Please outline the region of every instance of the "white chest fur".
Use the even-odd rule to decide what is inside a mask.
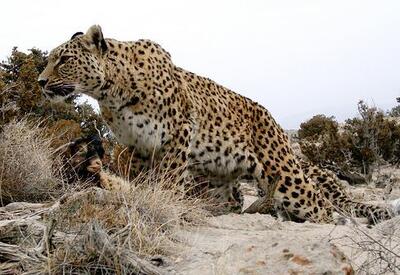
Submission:
[[[133,146],[137,152],[144,156],[148,156],[151,155],[159,150],[165,140],[166,134],[162,123],[156,120],[152,119],[147,115],[135,115],[127,108],[122,109],[120,112],[110,112],[107,107],[102,106],[101,109],[102,114],[111,130],[114,134],[119,142],[125,145]]]

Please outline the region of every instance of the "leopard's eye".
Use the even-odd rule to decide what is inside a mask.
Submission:
[[[72,59],[72,56],[71,56],[64,55],[60,57],[60,61],[59,64],[63,64],[67,62],[71,57]]]

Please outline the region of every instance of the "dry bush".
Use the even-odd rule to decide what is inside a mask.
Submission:
[[[23,201],[36,202],[49,199],[53,196],[59,195],[61,182],[60,178],[54,170],[54,165],[50,139],[46,138],[42,135],[43,130],[39,126],[40,122],[30,122],[26,119],[12,121],[1,128],[0,137],[0,192],[1,204],[5,204],[13,201]]]
[[[12,272],[16,273],[27,271],[38,274],[163,274],[156,265],[165,263],[166,256],[181,252],[183,248],[182,241],[176,233],[187,225],[201,224],[207,215],[200,200],[187,198],[182,191],[182,187],[179,182],[181,171],[177,169],[163,173],[153,170],[139,176],[129,183],[129,190],[117,191],[110,191],[94,187],[67,195],[52,205],[23,205],[0,209],[0,219],[17,219],[0,224],[0,232],[6,232],[0,238],[0,258],[4,260],[0,265],[0,272]]]
[[[125,252],[129,251],[141,257],[147,258],[157,255],[169,255],[179,250],[179,242],[176,238],[176,234],[184,225],[201,223],[206,215],[201,200],[187,198],[182,191],[181,185],[177,183],[180,171],[176,170],[163,173],[152,170],[135,178],[130,184],[130,189],[121,191],[108,191],[95,188],[83,195],[74,195],[63,201],[59,209],[47,218],[57,222],[56,229],[68,233],[81,232],[92,232],[91,236],[102,235],[101,239],[92,238],[89,246],[87,237],[84,243],[77,244],[76,240],[56,249],[51,258],[51,272],[94,272],[92,271],[126,274],[133,272],[131,263],[124,258]],[[108,247],[103,247],[106,241]]]
[[[348,228],[350,229],[349,233],[341,237],[331,239],[338,243],[348,251],[348,255],[357,274],[400,274],[400,235],[399,216],[371,228],[367,228],[359,224],[353,220],[353,224]]]

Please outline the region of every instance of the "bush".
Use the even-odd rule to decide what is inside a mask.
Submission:
[[[311,138],[313,138],[324,135],[336,135],[338,131],[338,124],[332,116],[331,117],[327,117],[324,115],[321,114],[313,116],[310,120],[306,121],[308,122],[301,123],[298,133],[300,139]]]
[[[396,105],[398,106],[393,107],[388,113],[389,116],[396,117],[400,117],[400,105]],[[400,97],[399,97],[397,98],[396,99],[397,103],[400,103]]]
[[[374,107],[370,107],[361,100],[358,104],[358,109],[360,117],[347,120],[344,129],[343,137],[350,145],[351,158],[354,164],[361,168],[363,173],[366,174],[370,173],[371,165],[381,160],[392,162],[396,156],[396,151],[398,147],[400,139],[400,126],[395,124],[397,123],[386,118],[383,112]]]
[[[301,124],[299,132],[300,144],[303,154],[306,155],[309,160],[317,164],[323,164],[328,161],[344,165],[347,147],[343,140],[340,137],[338,129],[338,124],[333,117],[327,117],[324,115],[316,115],[308,121]]]
[[[343,170],[348,170],[350,166],[360,169],[362,173],[369,174],[372,165],[381,160],[392,162],[397,162],[400,158],[400,125],[396,124],[396,121],[386,117],[383,112],[360,101],[358,104],[359,117],[348,119],[340,131],[338,125],[333,117],[327,117],[323,115],[318,115],[306,122],[301,124],[299,132],[300,144],[303,153],[308,159],[317,164],[323,164],[329,162],[334,162],[340,166]]]
[[[3,107],[2,111],[4,120],[0,121],[2,125],[16,118],[21,118],[30,113],[40,112],[42,97],[40,88],[37,82],[37,80],[39,73],[44,67],[47,61],[47,54],[36,49],[31,49],[29,54],[23,53],[14,48],[11,55],[6,62],[0,62],[0,71],[1,81],[3,84],[2,92],[0,94],[0,102]],[[13,105],[13,109],[9,107]],[[4,108],[6,105],[9,108]]]
[[[62,193],[62,181],[53,162],[53,151],[50,146],[51,140],[44,137],[39,123],[30,122],[26,119],[17,121],[15,120],[3,126],[0,133],[0,196],[2,205],[15,201],[22,201],[35,202],[47,200],[53,197],[58,196]]]
[[[165,173],[157,173],[152,170],[130,182],[131,190],[109,191],[97,188],[91,188],[66,195],[63,199],[49,207],[38,208],[34,204],[26,216],[22,215],[18,205],[14,205],[15,212],[7,213],[8,216],[19,217],[18,222],[9,223],[7,228],[1,228],[4,232],[1,241],[4,245],[0,247],[2,258],[9,265],[0,265],[0,273],[11,274],[29,271],[33,274],[162,274],[158,268],[144,259],[155,259],[158,263],[163,264],[163,255],[169,256],[181,251],[180,241],[177,237],[177,233],[187,225],[197,225],[202,223],[207,213],[203,211],[201,201],[187,198],[181,191],[181,185],[177,182],[181,171],[176,170]],[[35,211],[39,211],[42,215],[29,219]],[[52,240],[51,245],[45,243],[50,239]],[[34,236],[29,239],[25,236]]]

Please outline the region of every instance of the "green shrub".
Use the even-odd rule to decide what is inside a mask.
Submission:
[[[349,166],[353,166],[361,170],[362,173],[368,174],[372,165],[381,160],[389,162],[398,162],[400,158],[400,127],[395,120],[389,118],[381,111],[374,107],[370,107],[361,100],[358,104],[358,110],[359,116],[347,120],[341,130],[334,118],[323,115],[317,115],[308,121],[301,124],[299,132],[300,144],[303,153],[314,163],[321,164],[328,162],[334,162],[346,170]]]
[[[335,117],[327,117],[324,115],[317,115],[307,121],[301,124],[299,132],[300,144],[302,152],[307,156],[310,161],[317,164],[322,164],[327,161],[333,161],[337,163],[344,163],[346,154],[347,147],[343,140],[340,137],[338,129],[338,124],[334,118]]]

